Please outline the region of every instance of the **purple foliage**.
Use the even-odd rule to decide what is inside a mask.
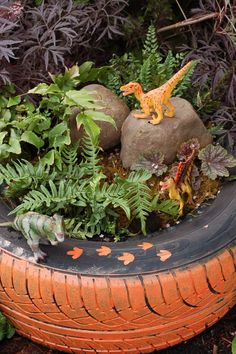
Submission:
[[[205,121],[210,121],[215,124],[223,126],[223,128],[218,134],[219,138],[219,142],[232,151],[236,153],[236,117],[235,113],[236,105],[236,34],[230,26],[230,19],[236,18],[236,4],[235,0],[229,3],[223,0],[199,0],[199,7],[192,10],[191,13],[197,16],[206,15],[212,12],[218,13],[218,16],[213,19],[198,23],[192,26],[192,35],[190,43],[181,47],[182,50],[187,50],[187,54],[186,61],[197,58],[200,62],[194,72],[193,77],[194,91],[199,91],[202,96],[210,91],[210,98],[209,102],[211,106],[201,112]],[[212,99],[216,103],[212,105]]]
[[[25,89],[39,83],[41,81],[48,81],[48,71],[54,73],[60,71],[64,65],[70,66],[77,62],[81,62],[89,58],[90,59],[102,51],[107,45],[107,41],[121,35],[120,29],[125,20],[123,10],[127,4],[127,0],[99,0],[87,5],[80,5],[75,3],[71,0],[52,0],[43,2],[41,6],[35,7],[28,5],[29,1],[25,1],[24,9],[20,1],[12,2],[6,1],[0,7],[0,59],[3,59],[0,69],[0,79],[5,82],[10,78],[17,86]]]

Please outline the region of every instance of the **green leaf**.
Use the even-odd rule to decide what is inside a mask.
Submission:
[[[51,129],[48,135],[49,139],[51,139],[57,136],[63,135],[67,130],[68,128],[66,123],[64,122],[58,124],[53,128]]]
[[[8,121],[11,119],[11,111],[7,109],[3,112],[2,118],[3,120]]]
[[[0,147],[0,158],[3,159],[9,156],[9,145],[7,144],[1,144]]]
[[[0,132],[0,146],[2,144],[5,137],[8,133],[5,131],[4,132]]]
[[[102,121],[111,123],[115,128],[117,128],[114,119],[109,115],[105,114],[105,113],[92,110],[87,110],[83,113],[89,116],[94,120]]]
[[[100,133],[100,129],[98,125],[88,116],[85,116],[88,118],[84,120],[83,125],[86,132],[90,137],[93,144],[97,144],[98,138]]]
[[[85,62],[79,66],[79,74],[80,76],[84,74],[89,72],[94,64],[92,61],[87,61]]]
[[[55,156],[55,150],[51,150],[49,151],[40,159],[40,163],[44,166],[52,166],[54,164]]]
[[[84,122],[87,117],[87,116],[84,115],[84,113],[78,113],[76,116],[77,130],[79,130],[81,126],[81,124],[82,126]]]
[[[21,152],[20,138],[19,137],[14,130],[15,129],[11,129],[11,134],[9,140],[9,146],[10,146],[8,150],[8,151],[16,154],[20,154]]]
[[[35,87],[34,88],[29,90],[27,93],[36,94],[42,95],[42,96],[47,94],[47,91],[49,86],[45,83],[41,83]]]
[[[83,125],[86,132],[90,137],[93,144],[97,144],[99,133],[100,135],[100,127],[93,121],[91,117],[83,113],[79,113],[76,117],[77,129],[79,130],[81,126],[82,125]]]
[[[70,132],[65,122],[63,122],[56,125],[56,126],[49,131],[48,135],[49,143],[50,147],[59,147],[63,145],[64,144],[69,145],[71,141],[70,138]]]
[[[11,97],[9,98],[7,106],[8,108],[14,106],[18,105],[21,101],[21,97],[19,96],[14,96],[16,97]]]
[[[69,105],[70,106],[80,106],[89,109],[99,109],[103,108],[101,105],[97,104],[96,105],[97,99],[93,96],[97,93],[95,92],[89,91],[89,92],[85,89],[83,89],[79,91],[77,90],[71,90],[67,92],[64,100],[64,103]]]
[[[21,139],[21,141],[24,141],[35,146],[38,150],[39,149],[44,145],[44,141],[33,132],[31,131],[26,131],[22,134]]]
[[[232,343],[232,354],[236,354],[236,337],[234,337]]]
[[[6,338],[9,339],[13,337],[15,333],[15,329],[8,321],[6,329]]]
[[[57,84],[52,84],[50,85],[49,85],[46,91],[47,94],[61,93],[61,91]]]

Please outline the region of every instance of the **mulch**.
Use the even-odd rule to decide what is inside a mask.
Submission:
[[[199,335],[194,338],[172,348],[164,350],[158,352],[158,354],[231,354],[231,343],[234,336],[236,336],[236,306],[216,324]],[[15,335],[12,339],[3,341],[0,345],[0,353],[3,354],[60,354],[61,352],[52,350],[41,346],[32,342],[25,338]]]

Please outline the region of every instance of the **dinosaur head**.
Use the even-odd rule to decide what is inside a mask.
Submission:
[[[131,82],[127,84],[120,87],[120,90],[123,91],[123,96],[128,96],[126,95],[132,94],[140,90],[141,88],[140,84],[136,82]]]
[[[57,241],[59,242],[63,242],[65,238],[65,229],[64,220],[63,216],[62,216],[58,214],[54,214],[52,217],[52,218],[54,222],[53,230]]]
[[[174,179],[172,177],[168,177],[164,179],[165,180],[160,182],[161,190],[162,191],[169,190],[175,183]]]

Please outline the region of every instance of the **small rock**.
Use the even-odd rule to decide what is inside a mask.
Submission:
[[[98,104],[104,107],[104,108],[97,110],[111,116],[114,120],[116,124],[117,130],[108,122],[96,121],[96,124],[101,128],[100,137],[100,141],[99,145],[105,150],[113,147],[120,143],[121,133],[121,128],[124,121],[130,112],[126,104],[120,99],[110,90],[101,85],[97,84],[92,84],[84,87],[83,90],[94,91],[94,99],[98,100]],[[79,108],[75,108],[69,122],[70,127],[71,131],[71,138],[72,142],[75,142],[82,137],[83,133],[83,129],[77,130],[75,118],[79,112]]]
[[[197,138],[200,144],[201,148],[204,147],[212,142],[212,137],[195,111],[192,106],[187,100],[177,97],[171,99],[171,101],[175,107],[175,116],[172,118],[165,117],[158,125],[153,125],[149,123],[149,119],[138,119],[133,116],[133,112],[131,112],[125,121],[122,127],[121,146],[121,157],[124,168],[130,168],[142,155],[154,154],[152,153],[161,152],[165,157],[164,161],[166,164],[170,164],[175,160],[177,151],[182,143],[187,141],[192,138]]]

